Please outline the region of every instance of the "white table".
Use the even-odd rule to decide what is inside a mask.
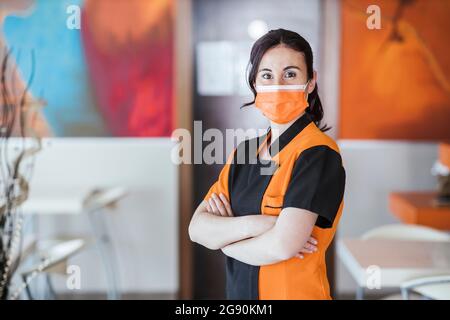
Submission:
[[[128,191],[130,197],[120,202],[115,215],[107,224],[114,229],[115,252],[122,268],[118,274],[123,280],[120,284],[122,291],[169,292],[176,293],[179,289],[178,277],[179,273],[178,204],[179,168],[172,158],[173,151],[177,144],[168,137],[160,138],[107,138],[81,138],[43,138],[42,143],[43,148],[29,164],[24,162],[22,167],[24,176],[29,177],[29,185],[30,196],[22,208],[26,219],[38,221],[42,218],[43,223],[36,224],[36,232],[48,233],[60,235],[66,229],[70,235],[85,235],[88,231],[81,222],[69,227],[60,227],[60,222],[73,221],[78,218],[84,222],[87,215],[81,209],[86,195],[95,188],[123,187]],[[106,285],[103,276],[97,277],[84,277],[83,286],[87,292],[95,292]],[[11,138],[8,143],[8,156],[13,158],[19,154],[23,140]],[[92,255],[82,255],[77,259],[81,265],[92,265],[92,272],[102,272],[98,265],[92,263],[89,259]],[[112,211],[108,210],[95,215],[99,218],[104,213],[107,218]]]
[[[118,299],[119,297],[116,260],[109,233],[105,223],[105,217],[102,215],[96,217],[96,212],[115,204],[127,195],[127,190],[121,187],[99,188],[86,188],[65,189],[63,188],[48,190],[32,189],[28,199],[22,204],[21,209],[24,214],[29,214],[40,215],[44,214],[48,215],[57,214],[87,214],[89,218],[99,253],[103,261],[106,274],[107,280],[111,287],[108,292],[108,296],[112,299]],[[97,190],[94,195],[93,190]]]
[[[337,254],[358,285],[357,298],[362,300],[365,288],[371,288],[375,275],[374,270],[379,271],[380,276],[377,280],[381,288],[399,288],[402,282],[420,277],[438,275],[450,274],[450,242],[410,241],[382,239],[372,239],[368,240],[356,239],[340,239],[337,244]]]
[[[58,214],[81,214],[88,210],[93,210],[107,206],[112,203],[116,202],[125,197],[127,193],[126,189],[120,187],[102,188],[102,191],[89,203],[90,207],[85,207],[85,202],[88,196],[95,188],[91,187],[91,188],[86,187],[84,188],[69,189],[65,190],[63,188],[48,190],[31,189],[28,199],[22,204],[21,211],[25,214],[51,215]]]

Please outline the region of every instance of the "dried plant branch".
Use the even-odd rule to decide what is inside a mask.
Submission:
[[[20,257],[22,238],[22,217],[19,211],[20,206],[27,200],[29,191],[29,178],[22,173],[22,164],[27,160],[33,161],[35,154],[41,150],[41,139],[32,128],[28,128],[27,118],[34,112],[38,112],[36,105],[28,96],[30,86],[34,78],[35,62],[34,51],[31,55],[32,72],[19,99],[17,94],[10,92],[10,84],[15,91],[14,74],[10,82],[7,81],[8,68],[11,50],[7,50],[1,64],[0,77],[1,95],[0,154],[0,160],[2,193],[0,196],[0,299],[7,299],[11,280],[20,262]],[[17,156],[12,160],[8,155],[9,141],[17,124],[20,136],[22,148]],[[30,136],[35,143],[32,147],[25,146],[25,140]],[[11,261],[14,254],[18,257],[15,261]],[[32,133],[27,137],[27,132]]]

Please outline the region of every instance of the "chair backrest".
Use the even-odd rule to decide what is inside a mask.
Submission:
[[[433,241],[450,241],[450,234],[445,232],[441,231],[428,227],[417,225],[395,224],[391,224],[375,228],[363,234],[361,238],[366,240],[371,239],[396,239],[400,240]]]

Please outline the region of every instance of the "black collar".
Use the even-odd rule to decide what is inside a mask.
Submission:
[[[281,134],[277,140],[270,144],[269,148],[269,152],[272,158],[274,156],[277,154],[276,150],[273,154],[271,150],[272,145],[278,144],[278,152],[282,150],[289,142],[303,130],[306,126],[312,122],[311,116],[306,112],[293,123]],[[269,127],[267,134],[271,133],[270,132],[271,128]]]

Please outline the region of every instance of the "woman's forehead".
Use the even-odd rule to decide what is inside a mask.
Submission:
[[[285,46],[277,46],[266,51],[262,58],[259,66],[259,70],[266,68],[270,69],[274,68],[279,69],[283,69],[288,66],[296,66],[302,69],[305,63],[303,53],[290,48]]]

